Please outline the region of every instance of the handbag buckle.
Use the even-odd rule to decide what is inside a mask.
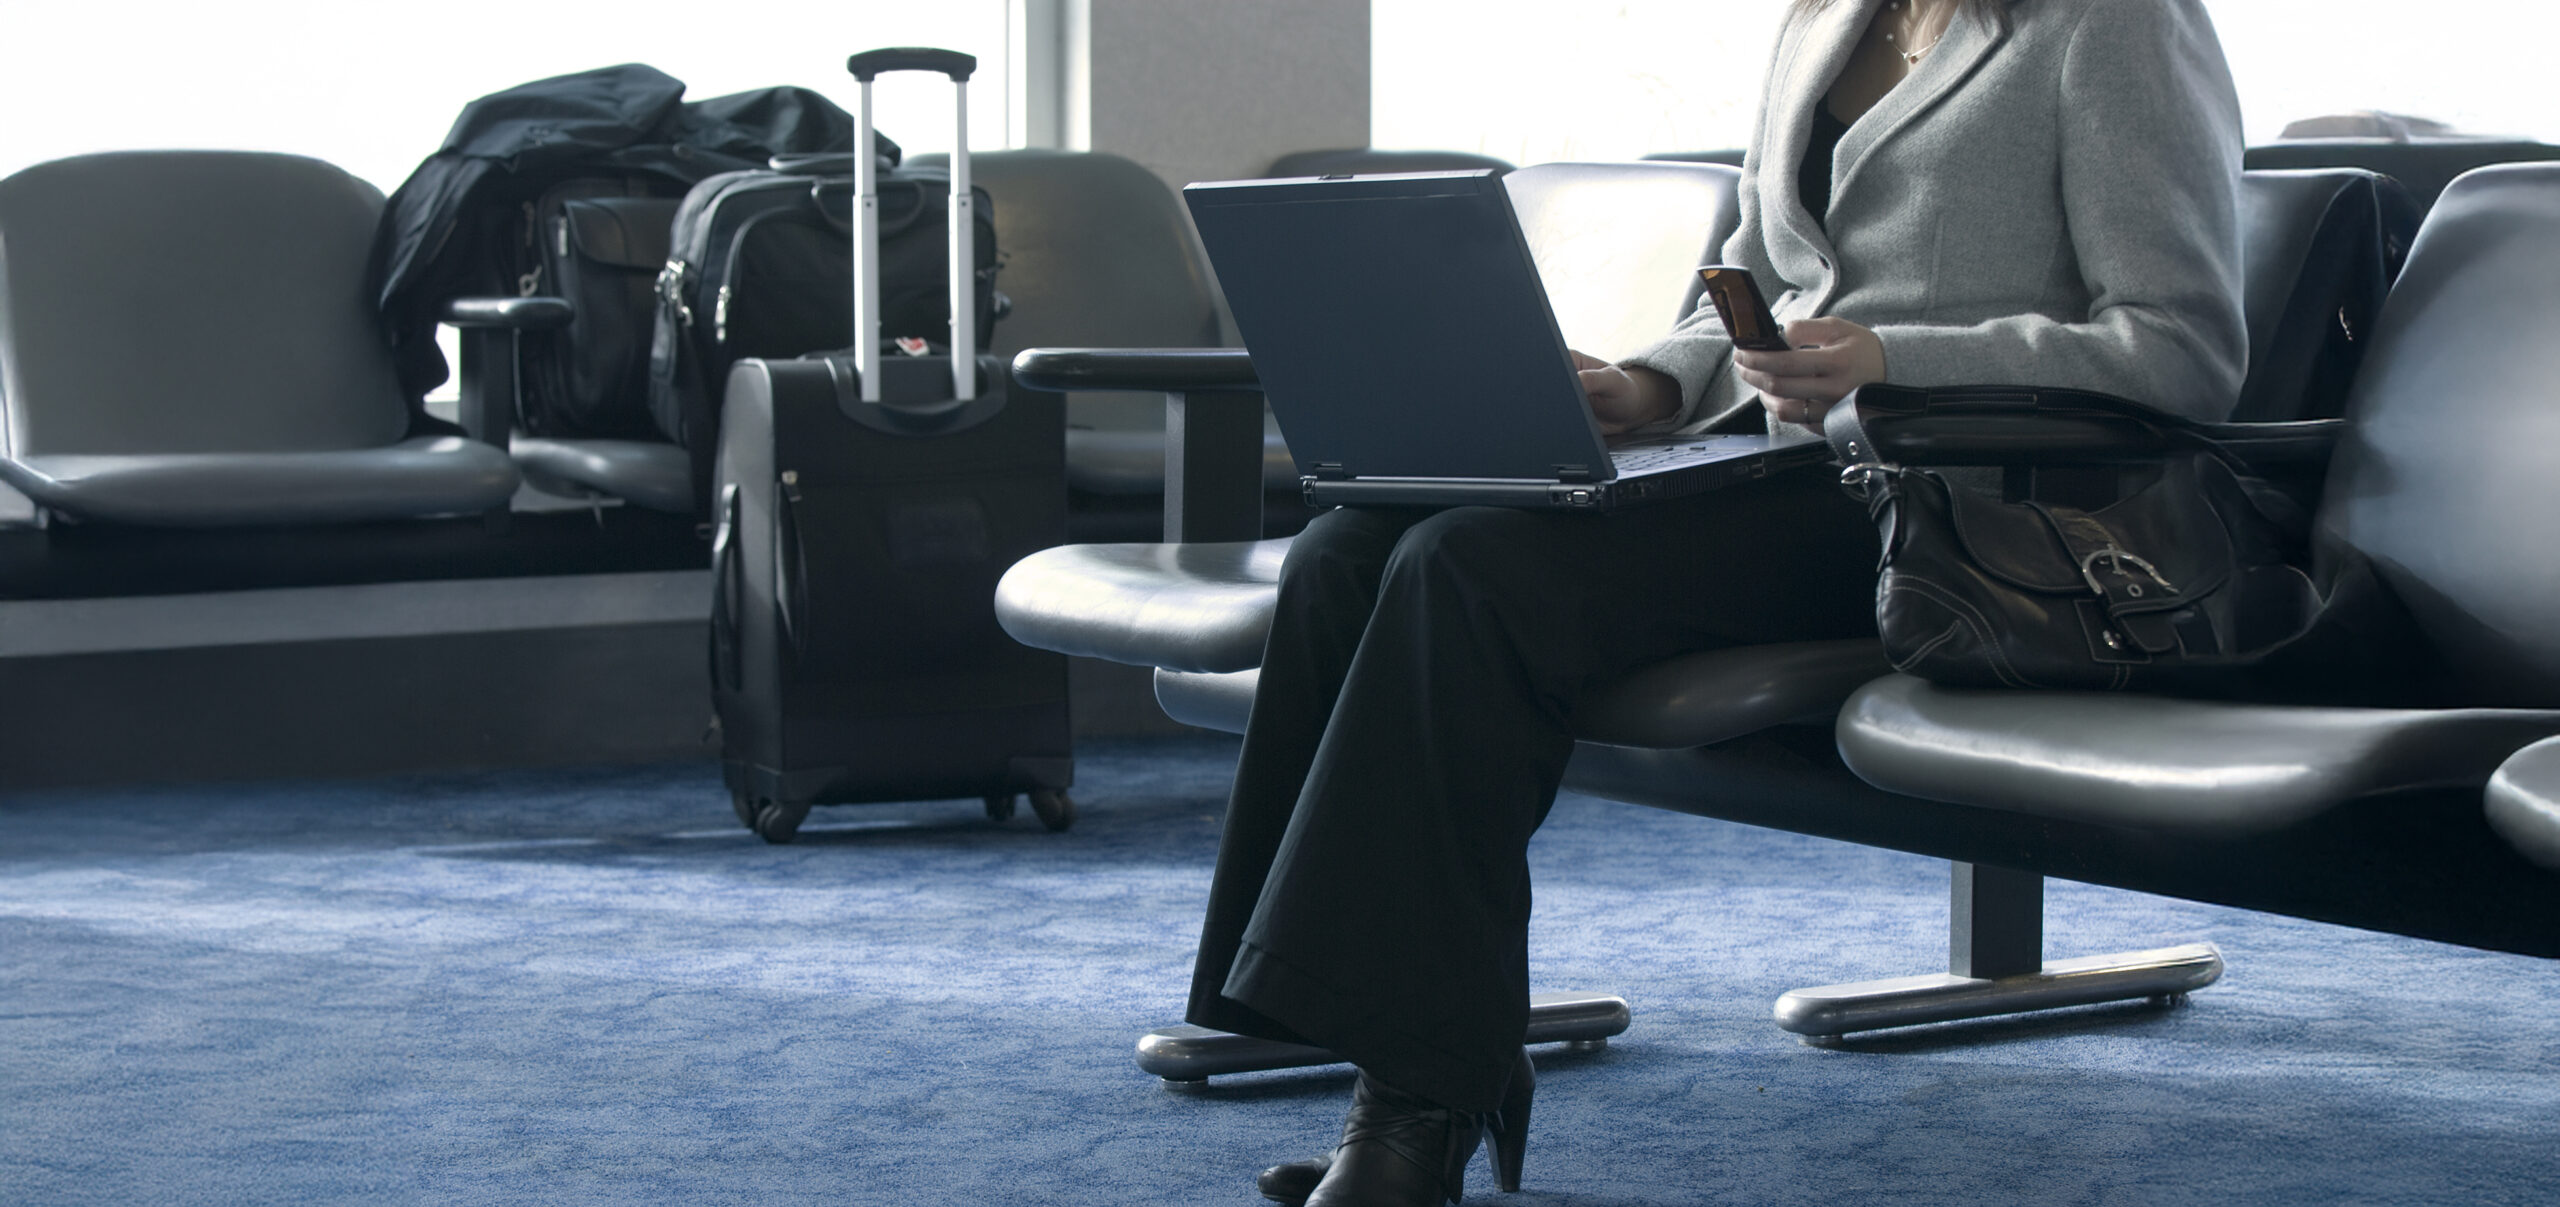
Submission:
[[[2134,576],[2124,568],[2129,565],[2137,569],[2170,594],[2177,594],[2177,588],[2160,574],[2151,563],[2114,545],[2110,544],[2090,553],[2081,559],[2079,567],[2085,582],[2094,594],[2104,597],[2109,593],[2098,579],[2095,568],[2098,562],[2105,560],[2116,575],[2129,579]],[[2133,582],[2126,587],[2128,595],[2138,597],[2144,592],[2140,582]]]
[[[1853,492],[1855,496],[1862,499],[1867,498],[1877,478],[1884,477],[1900,472],[1898,466],[1876,461],[1860,461],[1848,465],[1841,470],[1839,481],[1842,487]]]

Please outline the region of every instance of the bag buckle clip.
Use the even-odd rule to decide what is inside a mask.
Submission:
[[[1839,481],[1841,486],[1860,499],[1868,498],[1879,478],[1889,477],[1900,472],[1900,467],[1891,464],[1874,461],[1860,461],[1848,465],[1841,470]]]
[[[681,259],[670,259],[661,271],[656,280],[656,291],[662,302],[671,310],[680,324],[688,329],[693,325],[693,315],[683,296],[687,279],[691,274],[690,266]]]
[[[2171,594],[2177,594],[2177,588],[2160,574],[2151,563],[2114,545],[2110,544],[2090,553],[2081,559],[2079,568],[2085,582],[2094,594],[2104,597],[2109,593],[2098,579],[2095,567],[2102,560],[2107,562],[2110,570],[2120,577],[2131,579],[2133,575],[2124,568],[2129,564]],[[2143,593],[2142,583],[2134,582],[2127,586],[2126,593],[2137,598]]]

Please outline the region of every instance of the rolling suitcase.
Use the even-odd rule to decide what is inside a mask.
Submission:
[[[725,780],[740,820],[770,842],[789,842],[815,804],[977,797],[1002,821],[1022,794],[1052,831],[1074,820],[1065,658],[1018,644],[998,628],[992,604],[997,579],[1015,560],[1065,539],[1064,409],[1057,395],[1010,390],[1005,364],[974,354],[973,256],[965,114],[971,55],[903,48],[854,55],[848,67],[862,83],[854,233],[856,342],[847,353],[737,361],[726,380],[714,483],[714,588],[711,669]],[[952,337],[944,351],[908,339],[885,351],[881,342],[870,94],[874,76],[909,69],[950,75],[961,100],[960,147],[951,158]]]

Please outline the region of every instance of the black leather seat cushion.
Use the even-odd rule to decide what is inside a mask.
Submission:
[[[555,493],[586,491],[612,496],[652,510],[684,514],[694,512],[691,463],[686,450],[671,444],[644,441],[593,439],[561,440],[519,435],[511,441],[509,452],[532,486]]]
[[[1886,790],[1923,798],[2096,823],[2165,830],[2235,833],[2280,828],[2348,801],[2402,791],[2482,783],[2517,746],[2560,732],[2560,711],[2515,709],[2386,709],[2266,705],[2111,694],[1958,690],[1895,674],[1859,689],[1840,714],[1837,730],[1841,756],[1862,779]]]
[[[191,527],[361,521],[488,510],[506,505],[519,479],[507,455],[491,446],[455,437],[429,437],[381,447],[283,452],[221,452],[34,455],[0,462],[0,477],[44,506],[72,516],[115,523]]]
[[[2511,756],[2491,778],[2484,793],[2489,823],[2527,858],[2544,867],[2560,868],[2560,737],[2535,743]]]
[[[1008,633],[1031,647],[1131,664],[1197,672],[1231,672],[1259,665],[1276,601],[1276,589],[1289,538],[1250,542],[1133,543],[1059,546],[1030,556],[1009,569],[997,587],[997,619]]]

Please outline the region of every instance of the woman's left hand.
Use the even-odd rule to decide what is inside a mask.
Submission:
[[[1819,427],[1830,406],[1859,386],[1886,380],[1885,348],[1873,330],[1836,316],[1788,321],[1784,335],[1795,350],[1780,352],[1737,350],[1734,355],[1742,379],[1762,395],[1764,403],[1779,420]]]

